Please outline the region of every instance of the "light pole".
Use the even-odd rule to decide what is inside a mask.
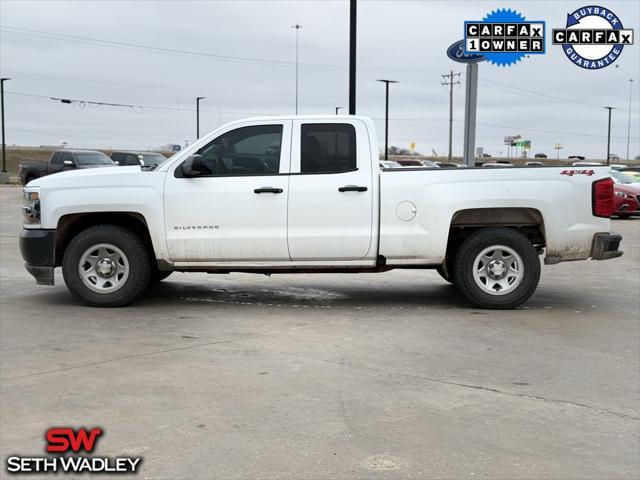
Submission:
[[[350,0],[350,25],[349,48],[349,115],[356,115],[356,52],[357,30],[357,0]]]
[[[298,85],[299,53],[299,31],[302,27],[302,25],[297,24],[290,26],[296,30],[296,51],[295,56],[296,54],[295,69],[295,114],[298,115]]]
[[[610,149],[611,127],[611,113],[614,108],[615,107],[610,107],[606,106],[608,107],[603,107],[608,110],[608,125],[607,146],[607,165],[610,165]]]
[[[628,124],[626,152],[626,159],[628,162],[629,158],[630,135],[631,118],[632,96],[632,89],[633,79],[629,79],[629,96],[628,119]]]
[[[448,158],[448,162],[452,162],[452,133],[453,111],[453,89],[454,85],[461,85],[459,80],[461,73],[454,73],[452,69],[450,72],[451,73],[442,75],[443,81],[441,81],[441,85],[449,87],[449,141]],[[458,81],[453,79],[458,76]]]
[[[345,107],[337,106],[335,108],[335,114],[337,115],[339,114],[339,110],[344,108]]]
[[[197,132],[196,135],[196,139],[199,139],[200,113],[199,107],[200,101],[201,100],[207,98],[205,97],[196,97],[196,128]]]
[[[398,83],[397,81],[382,79],[377,81],[385,83],[385,160],[388,160],[388,131],[389,109],[389,83]]]
[[[1,126],[2,144],[2,170],[0,176],[0,183],[9,183],[9,178],[6,168],[6,155],[5,132],[4,105],[4,82],[10,80],[10,78],[0,78],[0,113],[2,128]]]

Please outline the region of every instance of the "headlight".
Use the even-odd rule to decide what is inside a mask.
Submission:
[[[40,224],[41,218],[41,211],[40,204],[39,193],[34,191],[24,191],[23,196],[23,215],[25,224]]]

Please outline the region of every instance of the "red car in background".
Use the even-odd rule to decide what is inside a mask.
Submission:
[[[632,177],[616,171],[612,171],[611,176],[614,182],[613,195],[614,206],[613,209],[613,215],[622,218],[627,218],[633,215],[640,215],[640,183]]]

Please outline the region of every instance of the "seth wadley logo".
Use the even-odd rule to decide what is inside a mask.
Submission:
[[[625,29],[619,17],[612,11],[604,7],[592,5],[583,7],[567,14],[566,27],[553,29],[551,42],[555,45],[561,45],[566,55],[570,61],[579,67],[592,70],[604,68],[614,63],[620,56],[625,45],[633,45],[633,29]]]
[[[14,455],[7,457],[6,472],[13,474],[44,473],[100,473],[131,474],[136,472],[142,461],[142,457],[97,457],[86,455],[73,455],[84,451],[90,454],[95,448],[99,438],[104,432],[102,428],[96,427],[90,429],[80,428],[76,430],[66,427],[58,427],[47,430],[45,437],[47,444],[45,451],[50,454],[62,454],[49,456],[24,456]]]

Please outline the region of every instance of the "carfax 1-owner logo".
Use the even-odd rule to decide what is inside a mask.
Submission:
[[[142,457],[102,457],[90,455],[94,450],[104,432],[102,428],[96,427],[89,429],[83,428],[75,429],[67,427],[55,427],[47,430],[45,437],[46,444],[45,451],[48,455],[11,455],[7,457],[6,471],[11,474],[54,474],[58,473],[75,474],[89,473],[112,474],[136,474],[142,462]]]
[[[611,65],[620,57],[624,46],[633,45],[633,29],[625,29],[619,17],[612,11],[605,7],[592,5],[579,8],[572,12],[567,14],[566,27],[553,29],[552,40],[553,45],[561,45],[566,55],[575,65],[587,69],[600,69]]]
[[[485,59],[498,66],[509,66],[518,62],[523,58],[532,54],[545,54],[545,22],[541,20],[528,20],[517,11],[509,9],[498,9],[488,14],[480,21],[464,21],[464,36],[465,54],[482,54]]]

